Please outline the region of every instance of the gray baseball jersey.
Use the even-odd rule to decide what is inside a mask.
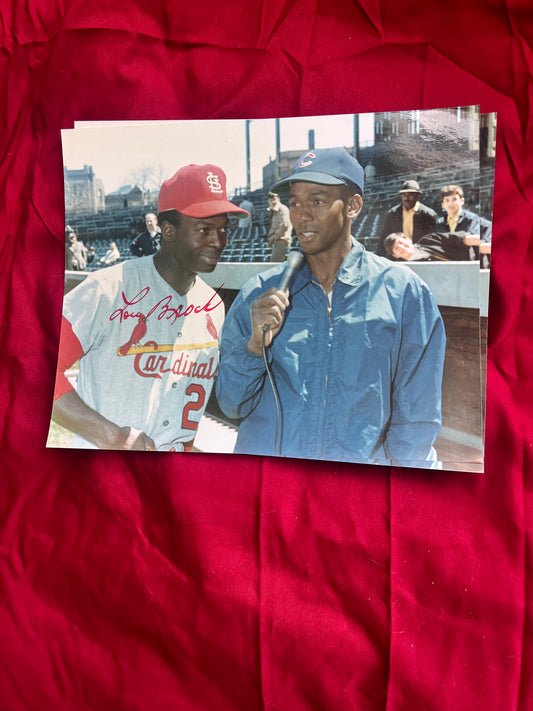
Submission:
[[[70,323],[83,348],[76,390],[86,404],[119,426],[131,426],[143,431],[153,439],[158,449],[167,450],[175,447],[178,452],[193,439],[211,391],[218,368],[218,338],[224,319],[224,308],[221,297],[198,277],[187,294],[181,296],[159,275],[150,256],[128,261],[92,274],[64,298],[63,315]],[[72,446],[94,448],[91,443],[77,436]]]

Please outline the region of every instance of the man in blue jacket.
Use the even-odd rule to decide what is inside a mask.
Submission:
[[[304,258],[287,291],[278,289],[285,266],[278,266],[246,282],[229,311],[222,333],[220,370],[216,385],[219,404],[228,416],[242,419],[235,452],[426,467],[438,466],[433,444],[441,426],[441,387],[445,342],[443,322],[429,289],[411,270],[366,252],[351,236],[351,223],[362,209],[363,169],[342,147],[309,151],[296,162],[293,174],[275,185],[274,189],[289,187],[290,215]],[[265,363],[269,364],[274,386],[270,386]]]

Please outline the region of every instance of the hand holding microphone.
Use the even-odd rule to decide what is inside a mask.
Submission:
[[[251,306],[252,335],[248,343],[249,350],[260,355],[262,350],[263,333],[265,340],[265,346],[269,345],[279,330],[283,322],[285,311],[289,304],[287,290],[293,275],[303,259],[303,255],[297,251],[292,251],[288,254],[286,267],[282,275],[279,287],[270,289],[255,300]]]
[[[304,256],[299,251],[292,251],[288,254],[286,267],[282,275],[278,291],[286,292],[288,288],[291,279],[295,271],[300,264]],[[266,333],[272,326],[272,324],[266,323],[263,327],[263,332]]]
[[[285,270],[284,271],[278,289],[282,291],[286,291],[294,273],[301,263],[303,259],[303,254],[297,250],[293,250],[288,253]]]

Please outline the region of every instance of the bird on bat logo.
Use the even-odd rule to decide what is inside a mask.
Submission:
[[[148,318],[142,314],[139,315],[138,321],[134,328],[130,338],[127,343],[126,343],[118,349],[118,353],[123,356],[127,355],[131,347],[140,343],[141,339],[146,335],[147,329],[146,323]]]

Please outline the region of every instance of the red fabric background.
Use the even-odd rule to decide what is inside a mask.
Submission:
[[[532,14],[530,0],[473,0],[421,3],[410,0],[298,0],[163,2],[156,0],[1,0],[0,104],[1,313],[0,646],[0,707],[7,710],[129,710],[342,709],[402,711],[528,710],[532,708],[531,574],[533,342],[531,335],[533,241]],[[476,103],[499,114],[488,361],[486,474],[441,473],[236,456],[128,454],[45,450],[56,362],[64,265],[61,129],[76,120],[259,117],[423,108]]]

